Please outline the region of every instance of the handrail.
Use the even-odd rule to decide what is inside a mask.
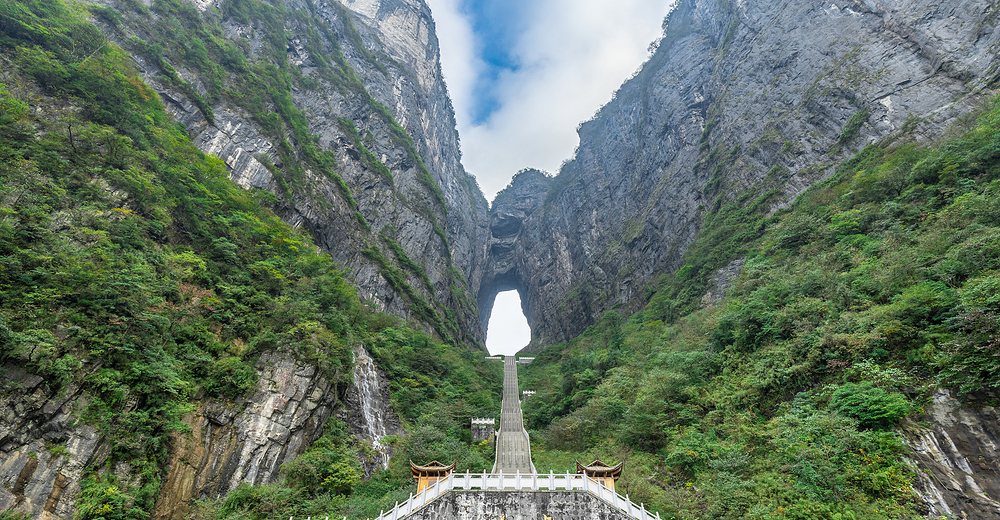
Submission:
[[[585,491],[633,518],[641,520],[661,520],[658,513],[652,514],[644,508],[644,503],[637,506],[626,496],[621,495],[605,486],[600,482],[582,474],[555,474],[551,472],[547,475],[534,473],[528,474],[492,474],[488,473],[474,474],[467,472],[463,474],[453,473],[430,486],[416,495],[411,494],[405,502],[397,503],[391,510],[382,512],[375,520],[398,520],[416,511],[452,490],[519,491],[524,490],[533,491],[546,490]]]

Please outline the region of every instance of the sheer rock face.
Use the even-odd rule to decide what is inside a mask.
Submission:
[[[928,506],[928,517],[952,516],[964,518],[993,519],[1000,518],[1000,482],[997,478],[997,472],[1000,468],[1000,423],[1000,415],[994,406],[962,404],[948,390],[938,390],[924,414],[912,417],[903,426],[904,439],[912,449],[910,457],[917,466],[914,488]]]
[[[921,118],[915,135],[929,137],[942,131],[979,99],[978,92],[992,83],[996,56],[991,50],[1000,38],[995,13],[989,0],[971,0],[948,4],[927,0],[809,2],[682,0],[665,23],[666,33],[654,55],[595,117],[581,126],[579,152],[548,185],[528,176],[517,177],[507,191],[542,202],[519,222],[517,239],[491,254],[478,298],[482,309],[504,285],[519,289],[533,335],[531,351],[576,336],[613,306],[633,311],[645,304],[645,292],[655,275],[681,268],[682,256],[707,213],[717,205],[734,201],[739,193],[759,194],[775,188],[779,208],[812,183],[832,173],[831,164],[900,129],[909,117]],[[840,138],[852,115],[868,112],[855,138]],[[494,203],[491,223],[504,216],[506,204]],[[510,241],[496,230],[492,227],[493,241]]]
[[[525,263],[523,245],[537,239],[537,237],[521,238],[523,222],[543,203],[551,181],[549,177],[537,170],[524,170],[516,175],[509,186],[497,195],[492,204],[490,215],[490,239],[486,245],[487,264],[484,270],[484,280],[479,290],[478,301],[482,329],[485,335],[496,296],[500,292],[511,290],[518,290],[522,305],[522,310],[527,314],[532,307],[529,302],[538,298],[536,294],[523,290],[524,286],[520,276],[520,266]]]
[[[260,485],[276,480],[280,466],[291,461],[309,447],[322,433],[322,429],[338,402],[336,388],[314,366],[296,361],[290,354],[272,353],[263,355],[256,366],[260,375],[257,391],[240,402],[234,403],[212,400],[200,401],[197,410],[184,419],[191,431],[174,435],[168,474],[162,486],[154,517],[178,520],[189,517],[194,499],[210,499],[224,495],[244,482]]]
[[[6,386],[4,394],[0,399],[0,478],[0,511],[15,510],[39,519],[73,518],[75,497],[80,493],[80,482],[89,466],[106,460],[111,448],[93,427],[74,424],[75,412],[86,404],[77,387],[71,385],[56,395],[43,378],[25,371],[21,366],[6,365],[0,368],[0,373]],[[128,468],[116,468],[127,482]]]
[[[406,256],[425,272],[432,289],[417,274],[405,269],[409,286],[441,315],[454,312],[457,329],[449,332],[458,341],[476,349],[484,342],[474,302],[483,264],[481,245],[488,239],[488,206],[474,178],[463,170],[453,108],[440,70],[438,43],[430,10],[421,0],[342,0],[313,1],[314,10],[303,0],[284,0],[285,10],[309,13],[315,23],[324,24],[335,34],[339,48],[372,99],[381,104],[412,138],[413,145],[441,192],[446,208],[439,204],[432,190],[419,180],[419,166],[362,93],[334,86],[315,74],[318,59],[310,55],[302,35],[318,32],[296,20],[287,23],[289,63],[300,68],[303,76],[317,79],[318,86],[310,89],[291,87],[293,105],[307,116],[309,132],[318,138],[319,149],[336,152],[335,170],[347,185],[358,207],[352,207],[333,180],[310,170],[288,194],[260,159],[265,157],[281,169],[279,146],[246,112],[224,98],[213,107],[214,123],[208,121],[193,101],[170,85],[156,65],[139,56],[133,56],[144,77],[160,94],[167,108],[187,128],[197,147],[224,160],[233,181],[245,188],[267,190],[279,198],[272,209],[286,221],[309,231],[316,243],[347,268],[362,297],[388,313],[421,323],[428,332],[438,332],[426,318],[414,312],[411,302],[383,277],[377,262],[361,252],[375,244],[396,268],[405,265],[381,237],[397,242]],[[223,18],[224,37],[241,43],[253,54],[263,53],[262,36],[250,25]],[[341,125],[341,117],[352,121],[370,154],[388,168],[392,180],[374,170]],[[198,74],[173,63],[180,76],[204,93]],[[328,63],[335,52],[333,44],[323,36],[311,44],[324,46]],[[201,12],[220,7],[220,0],[196,1]],[[111,30],[105,33],[112,41],[120,37]],[[363,216],[368,228],[358,223],[357,212]],[[117,0],[101,0],[114,7]]]

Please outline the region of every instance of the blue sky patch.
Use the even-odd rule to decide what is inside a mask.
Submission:
[[[479,56],[488,68],[477,78],[473,92],[474,106],[471,111],[474,124],[482,123],[501,107],[496,89],[500,77],[504,71],[517,71],[521,65],[513,49],[519,37],[526,29],[525,12],[526,0],[464,0],[462,6],[472,25],[472,29],[476,36]]]

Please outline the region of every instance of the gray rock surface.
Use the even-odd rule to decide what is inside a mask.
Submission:
[[[280,467],[306,450],[323,432],[323,427],[338,407],[356,425],[360,407],[356,388],[348,388],[344,397],[316,366],[296,360],[290,353],[274,352],[262,355],[256,366],[259,376],[257,391],[237,402],[202,399],[195,401],[196,409],[183,419],[190,431],[173,434],[167,470],[153,517],[178,520],[190,517],[195,500],[220,498],[243,482],[261,484],[275,481]],[[13,510],[46,520],[74,518],[81,482],[87,471],[108,471],[110,447],[106,436],[83,422],[79,414],[87,405],[86,395],[71,386],[56,393],[39,377],[11,364],[0,368],[5,385],[0,408],[0,511]],[[385,417],[393,435],[403,431],[385,396],[384,409],[374,411]],[[112,470],[124,483],[139,484],[130,467],[119,462]]]
[[[155,518],[186,519],[195,499],[220,497],[243,482],[259,484],[275,480],[279,467],[307,449],[322,433],[322,428],[340,400],[334,386],[314,367],[295,360],[290,354],[272,353],[263,355],[256,366],[260,376],[257,392],[237,403],[210,400],[198,401],[196,410],[183,419],[191,431],[173,435],[169,469],[155,510]],[[16,366],[4,366],[1,371],[7,387],[0,401],[0,482],[0,510],[16,510],[37,518],[73,518],[81,481],[87,471],[107,471],[110,448],[106,435],[81,421],[79,413],[87,406],[86,396],[72,386],[55,393],[42,379]],[[138,484],[130,467],[119,463],[112,470],[125,483]]]
[[[180,520],[188,517],[195,500],[221,497],[242,483],[263,484],[277,479],[279,468],[306,450],[322,433],[322,428],[333,413],[338,397],[334,387],[316,367],[295,360],[291,355],[283,353],[263,354],[257,365],[259,376],[257,391],[242,402],[235,403],[212,400],[200,401],[197,410],[183,420],[191,431],[174,435],[168,474],[162,486],[154,517]]]
[[[501,291],[518,290],[523,312],[527,315],[533,307],[530,303],[541,296],[528,290],[521,281],[519,266],[525,262],[525,251],[517,246],[538,239],[534,236],[521,241],[522,224],[544,201],[551,179],[538,170],[529,169],[518,173],[507,188],[498,194],[492,203],[490,215],[490,238],[486,245],[486,264],[483,281],[478,292],[478,304],[482,330],[486,334],[496,295]],[[544,289],[544,283],[539,289]]]
[[[93,464],[100,465],[109,455],[110,447],[92,427],[75,424],[75,411],[86,404],[76,387],[70,386],[57,395],[42,378],[28,372],[19,366],[5,365],[0,370],[4,384],[3,395],[0,399],[0,480],[0,511],[12,510],[40,519],[72,518],[84,471]],[[121,468],[123,477],[128,474],[128,468]]]
[[[908,117],[922,118],[915,134],[929,138],[945,130],[955,117],[979,101],[982,89],[994,82],[998,32],[995,5],[987,0],[969,0],[945,4],[932,0],[807,2],[803,1],[681,0],[665,24],[665,34],[653,56],[579,132],[581,142],[576,156],[547,184],[531,176],[518,176],[492,207],[491,223],[512,218],[505,195],[544,201],[521,219],[515,239],[493,230],[493,243],[504,243],[502,248],[489,250],[488,268],[478,294],[481,310],[502,288],[515,287],[522,295],[533,337],[531,351],[576,336],[609,309],[635,310],[644,306],[646,289],[656,275],[680,268],[683,255],[706,215],[718,205],[735,201],[739,194],[777,190],[772,210],[785,204],[809,185],[833,172],[829,166],[901,128]],[[855,138],[837,143],[849,118],[866,109],[869,115]]]
[[[936,518],[945,516],[959,518],[992,519],[1000,518],[1000,480],[997,475],[1000,468],[1000,415],[995,407],[987,403],[963,404],[948,391],[941,389],[933,396],[931,403],[924,407],[926,413],[909,418],[902,428],[905,440],[912,449],[910,459],[916,464],[914,488],[928,506],[928,516]],[[989,402],[997,403],[995,396]]]

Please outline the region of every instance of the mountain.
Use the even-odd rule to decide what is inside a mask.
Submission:
[[[481,314],[499,289],[517,288],[533,335],[531,351],[574,337],[612,308],[633,311],[645,306],[659,276],[681,269],[688,280],[688,297],[705,295],[712,274],[740,255],[735,250],[703,263],[684,256],[699,230],[728,203],[743,205],[766,194],[762,211],[774,211],[789,204],[804,188],[832,174],[835,165],[872,143],[912,125],[923,139],[932,139],[978,102],[995,80],[996,11],[990,1],[968,2],[956,6],[930,1],[829,3],[680,1],[664,23],[664,33],[653,56],[579,132],[580,144],[575,156],[549,182],[532,175],[519,175],[491,207],[492,244],[487,272],[478,296]]]
[[[0,506],[6,518],[175,518],[371,517],[409,495],[408,461],[456,461],[461,471],[490,467],[491,447],[470,440],[469,418],[494,416],[500,408],[500,367],[482,359],[482,345],[496,292],[518,289],[539,356],[523,373],[524,388],[538,391],[524,405],[538,471],[563,471],[576,460],[628,461],[620,489],[662,513],[680,518],[899,518],[925,514],[994,517],[1000,497],[990,446],[995,445],[997,213],[996,6],[983,0],[813,3],[681,0],[668,17],[654,55],[593,118],[580,126],[580,149],[555,176],[525,169],[489,206],[464,168],[430,12],[421,0],[100,0],[97,4],[23,0],[0,4],[0,359],[5,382],[0,404]]]
[[[156,2],[151,9],[113,1],[104,3],[113,20],[102,24],[106,36],[132,54],[143,78],[160,93],[168,111],[187,127],[191,140],[206,153],[215,154],[226,163],[232,180],[243,188],[269,191],[275,198],[271,208],[288,223],[307,230],[317,243],[348,270],[362,297],[391,314],[416,321],[443,338],[475,348],[483,342],[469,286],[478,284],[479,244],[484,240],[486,203],[474,179],[462,167],[453,111],[440,70],[438,45],[429,9],[421,2],[240,2]]]

